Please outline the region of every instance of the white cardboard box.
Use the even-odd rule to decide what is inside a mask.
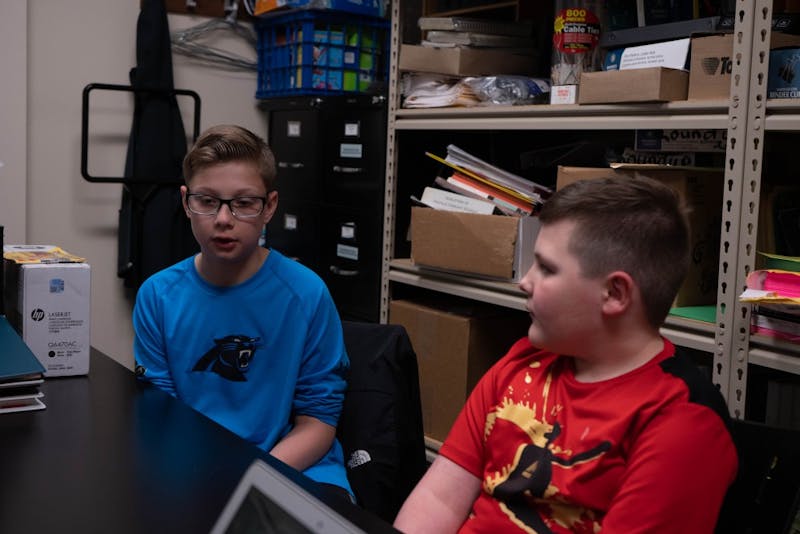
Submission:
[[[90,348],[90,266],[86,263],[57,263],[65,260],[62,250],[57,247],[44,246],[6,245],[4,249],[6,282],[5,291],[7,318],[45,368],[45,377],[80,375],[86,375],[89,371]],[[53,253],[60,258],[53,260]]]

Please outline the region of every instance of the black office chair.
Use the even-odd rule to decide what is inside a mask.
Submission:
[[[787,534],[800,532],[798,517],[800,510],[800,431],[780,428],[754,422],[734,420],[732,424],[732,433],[739,457],[739,472],[723,503],[715,532],[719,534]]]
[[[410,340],[403,326],[343,321],[344,340],[351,366],[344,406],[336,434],[343,446],[348,478],[359,504],[387,521],[392,522],[405,499],[427,469],[421,411],[417,362]]]

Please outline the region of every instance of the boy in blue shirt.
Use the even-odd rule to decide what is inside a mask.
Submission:
[[[239,126],[219,125],[204,131],[182,162],[186,186],[181,186],[183,205],[201,252],[153,275],[139,289],[133,314],[136,373],[139,379],[154,384],[313,479],[350,490],[343,463],[343,453],[335,435],[346,387],[345,376],[349,364],[343,343],[341,323],[326,286],[315,273],[278,252],[258,246],[262,229],[275,213],[279,195],[274,189],[276,170],[274,156],[265,142],[253,133]]]

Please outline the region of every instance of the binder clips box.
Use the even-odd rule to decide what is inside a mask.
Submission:
[[[496,361],[505,354],[515,341],[525,336],[530,325],[530,317],[523,312],[450,299],[395,300],[390,303],[389,323],[404,325],[417,355],[424,435],[443,442],[467,397],[477,382]]]
[[[682,70],[658,67],[621,70],[586,72],[581,75],[578,98],[580,104],[620,103],[629,102],[657,102],[687,100],[689,73]]]
[[[772,31],[770,41],[770,47],[769,66],[767,80],[767,98],[800,98],[800,69],[797,64],[800,59],[800,35]]]
[[[800,98],[800,47],[791,47],[771,50],[770,54],[767,87],[767,98],[773,99],[794,98]]]
[[[503,50],[499,51],[488,49],[452,47],[446,48],[436,48],[417,45],[402,44],[399,59],[399,70],[406,71],[427,72],[431,73],[470,76],[506,74],[525,74],[529,75],[535,70],[536,58],[531,55],[513,54]]]
[[[676,190],[682,203],[688,211],[690,238],[691,261],[688,273],[676,297],[673,306],[678,307],[711,305],[716,303],[719,260],[723,183],[723,171],[686,169],[662,170],[628,168],[624,169],[572,167],[559,166],[557,172],[557,190],[576,180],[623,176],[635,177],[646,176],[661,181]]]
[[[6,314],[8,319],[44,367],[46,377],[78,375],[88,374],[90,355],[90,267],[83,259],[54,246],[16,245],[5,245],[4,249]]]
[[[539,220],[535,217],[521,217],[490,215],[445,211],[421,207],[413,207],[411,218],[411,256],[414,263],[418,266],[514,282],[518,282],[530,268],[533,260],[533,248],[539,227]]]

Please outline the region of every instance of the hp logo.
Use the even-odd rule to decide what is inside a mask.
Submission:
[[[31,318],[35,321],[41,321],[45,318],[45,313],[42,309],[36,308],[31,313]]]

